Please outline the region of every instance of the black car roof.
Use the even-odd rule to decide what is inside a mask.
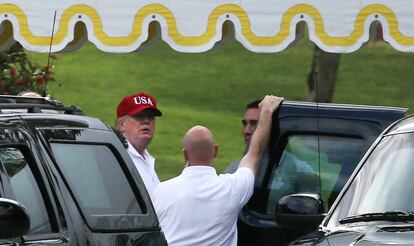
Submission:
[[[56,100],[52,99],[48,97],[28,97],[18,96],[4,95],[0,95],[0,113],[20,112],[35,113],[42,113],[46,110],[47,111],[55,111],[60,112],[66,114],[83,114],[81,110],[75,106],[65,106],[60,102]]]
[[[75,106],[66,106],[59,102],[59,101],[43,97],[25,97],[4,95],[0,95],[0,121],[7,121],[18,118],[28,122],[26,123],[38,127],[77,127],[104,130],[109,130],[108,126],[100,120],[92,117],[84,116],[82,111]]]
[[[53,114],[19,114],[15,116],[17,116],[28,123],[37,127],[63,127],[86,128],[100,130],[108,131],[109,127],[99,119],[91,117],[80,115],[75,115]]]
[[[345,118],[359,119],[368,120],[392,122],[403,117],[408,110],[407,108],[398,107],[382,106],[359,105],[324,103],[307,102],[289,101],[284,101],[280,111],[280,117],[294,116],[333,117],[338,118],[338,116]]]

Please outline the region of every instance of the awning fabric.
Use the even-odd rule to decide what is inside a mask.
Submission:
[[[370,24],[378,20],[382,25],[383,39],[399,51],[414,52],[414,0],[244,0],[235,1],[211,0],[72,0],[20,0],[10,1],[0,0],[0,49],[4,50],[16,41],[22,44],[26,49],[39,52],[70,50],[78,48],[86,41],[91,42],[104,52],[121,53],[145,49],[161,38],[175,50],[182,52],[203,52],[224,44],[227,39],[234,37],[251,52],[279,52],[294,44],[300,36],[296,29],[298,22],[305,22],[309,31],[309,38],[322,49],[329,52],[347,53],[357,50],[369,39]]]

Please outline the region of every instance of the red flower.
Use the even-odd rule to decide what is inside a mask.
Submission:
[[[36,79],[37,81],[40,86],[44,86],[45,82],[45,80],[43,76],[37,76]]]
[[[21,79],[16,79],[15,82],[15,84],[21,86],[19,85],[24,85],[24,81]]]
[[[16,69],[14,68],[10,68],[10,75],[13,77],[17,76],[16,75]]]
[[[4,89],[6,86],[6,85],[2,80],[0,83],[0,89]]]

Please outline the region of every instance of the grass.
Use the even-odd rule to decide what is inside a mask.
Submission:
[[[268,54],[257,54],[247,51],[238,42],[230,42],[224,48],[200,54],[188,54],[175,52],[164,43],[160,43],[153,49],[139,53],[121,54],[112,54],[102,53],[89,43],[76,52],[58,54],[58,59],[53,61],[56,80],[48,85],[48,92],[66,104],[74,104],[80,107],[89,115],[97,117],[112,125],[115,118],[115,108],[123,96],[142,91],[155,95],[158,104],[164,115],[157,120],[157,131],[149,150],[157,158],[157,171],[163,181],[180,173],[184,164],[181,155],[181,139],[187,129],[196,124],[206,125],[211,129],[220,147],[220,153],[216,161],[218,172],[222,171],[231,161],[239,158],[243,150],[240,121],[246,103],[269,94],[281,95],[290,100],[303,100],[306,90],[305,84],[312,57],[313,47],[309,41],[302,41],[295,47],[280,53]],[[414,54],[400,53],[383,44],[371,44],[356,52],[342,55],[334,102],[400,106],[414,108],[414,97],[411,92],[414,88]],[[47,54],[29,54],[32,58],[42,63],[47,63]]]

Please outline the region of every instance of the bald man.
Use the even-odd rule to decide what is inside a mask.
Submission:
[[[236,224],[239,211],[252,195],[254,186],[254,177],[262,154],[266,146],[270,132],[272,115],[284,98],[272,96],[266,96],[260,104],[260,114],[258,126],[252,137],[248,152],[242,159],[236,172],[232,174],[217,175],[212,160],[217,156],[218,148],[214,141],[213,135],[206,127],[196,126],[188,130],[183,140],[183,153],[186,165],[181,175],[158,185],[154,191],[153,203],[169,246],[175,246],[232,245],[237,245],[237,229]]]

